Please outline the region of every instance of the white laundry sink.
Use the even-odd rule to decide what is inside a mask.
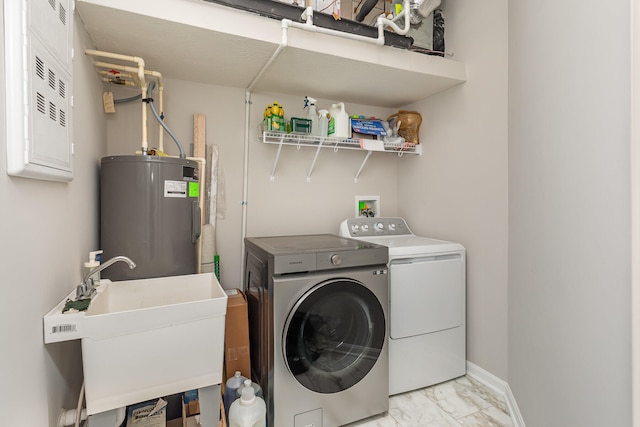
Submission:
[[[44,343],[81,339],[87,411],[90,415],[162,396],[221,383],[224,351],[224,331],[227,296],[213,273],[199,274],[113,282],[102,279],[87,311],[61,313],[68,299],[75,299],[75,291],[44,316]]]

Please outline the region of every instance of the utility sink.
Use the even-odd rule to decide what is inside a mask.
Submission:
[[[82,313],[74,310],[63,313],[66,301],[75,298],[75,291],[44,316],[44,340],[46,344],[77,339],[81,339],[87,411],[90,415],[162,396],[222,383],[224,336],[227,296],[213,273],[198,274],[112,282],[108,280],[101,280],[87,310]]]

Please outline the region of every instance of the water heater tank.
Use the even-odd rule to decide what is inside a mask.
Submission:
[[[102,159],[100,177],[101,221],[100,237],[104,261],[119,255],[129,256],[138,266],[131,270],[123,263],[117,263],[101,272],[102,276],[114,280],[125,280],[197,273],[197,242],[200,232],[200,210],[199,201],[198,164],[194,161],[176,158],[152,156],[109,156]]]

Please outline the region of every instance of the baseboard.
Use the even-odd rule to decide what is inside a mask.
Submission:
[[[466,363],[467,371],[467,375],[489,388],[503,397],[507,405],[514,427],[526,427],[518,407],[517,403],[509,386],[508,383],[487,371],[468,361]]]

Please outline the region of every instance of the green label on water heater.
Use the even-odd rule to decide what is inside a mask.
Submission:
[[[188,193],[189,197],[199,197],[199,182],[189,182],[188,189]]]

